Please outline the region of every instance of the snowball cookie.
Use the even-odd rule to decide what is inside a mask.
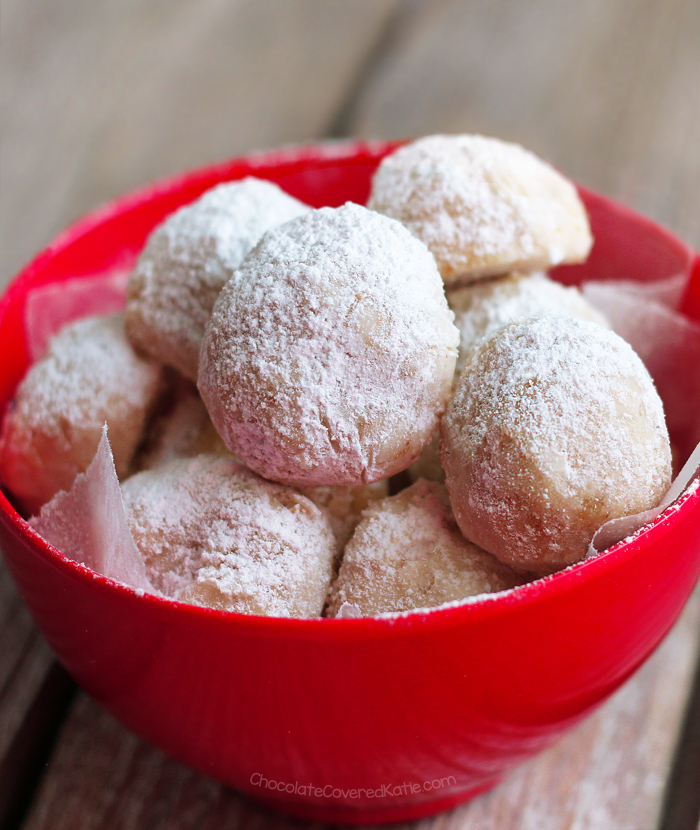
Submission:
[[[552,313],[566,314],[591,321],[609,328],[608,320],[588,302],[576,287],[567,287],[551,279],[541,272],[528,274],[515,272],[506,276],[486,280],[455,288],[447,292],[448,304],[455,314],[455,323],[460,333],[460,343],[457,364],[457,373],[461,372],[467,359],[469,351],[478,339],[491,333],[511,322]]]
[[[182,601],[240,613],[289,617],[320,617],[332,575],[335,541],[327,518],[317,506],[291,488],[265,481],[230,458],[214,455],[201,455],[186,459],[177,459],[156,469],[140,473],[127,479],[122,486],[128,524],[145,562],[148,578],[165,595]]]
[[[176,369],[196,382],[200,346],[205,327],[215,301],[224,284],[265,231],[309,210],[307,206],[285,193],[274,183],[249,177],[241,181],[220,185],[208,191],[196,201],[178,210],[157,227],[150,237],[127,283],[127,331],[134,344],[145,353]]]
[[[546,575],[584,558],[594,532],[609,519],[634,514],[656,506],[670,484],[671,457],[662,404],[646,369],[632,348],[616,334],[594,323],[570,317],[552,315],[510,324],[477,343],[469,358],[442,424],[442,459],[455,516],[465,536],[514,567]]]
[[[143,436],[144,426],[161,389],[161,367],[136,355],[125,335],[122,314],[85,318],[66,327],[53,338],[45,355],[31,367],[21,383],[6,414],[0,439],[0,479],[18,497],[27,512],[34,513],[59,491],[69,490],[77,474],[85,471],[94,457],[106,421],[117,473],[121,478],[128,474],[133,455]]]
[[[580,291],[574,287],[566,287],[550,279],[542,271],[529,274],[515,272],[509,275],[489,279],[447,290],[448,304],[455,314],[455,323],[460,333],[460,343],[455,376],[455,384],[464,367],[470,350],[480,338],[492,333],[510,322],[551,313],[565,314],[590,320],[609,328],[608,320],[584,299]],[[412,482],[421,478],[443,482],[445,478],[439,455],[439,434],[426,446],[419,459],[411,465],[408,472]]]
[[[195,385],[173,371],[169,377],[167,386],[160,398],[146,432],[146,436],[133,462],[132,471],[136,472],[157,467],[174,459],[206,453],[231,456],[216,431]]]
[[[533,271],[564,263],[580,262],[587,257],[592,241],[586,212],[574,186],[548,164],[518,145],[479,135],[435,135],[418,140],[401,148],[383,160],[374,175],[368,206],[399,220],[431,248],[445,283],[506,273],[513,270]]]
[[[460,343],[455,376],[456,383],[469,355],[470,350],[479,339],[516,320],[529,318],[549,313],[566,314],[595,322],[609,328],[608,320],[584,299],[580,291],[574,287],[567,287],[549,278],[542,271],[529,274],[515,272],[507,276],[488,279],[447,290],[448,304],[455,314],[455,323],[460,333]],[[443,482],[445,478],[439,455],[439,433],[425,446],[419,459],[411,465],[408,471],[410,479],[415,482],[420,478]]]
[[[505,590],[521,583],[523,579],[508,567],[463,537],[452,514],[448,493],[444,485],[422,480],[398,494],[370,505],[346,548],[339,574],[331,588],[327,616],[337,616],[344,603],[349,603],[356,615],[366,616],[429,607],[483,593]],[[341,616],[349,615],[347,607]]]
[[[433,257],[425,246],[396,221],[349,202],[342,207],[317,209],[268,232],[221,292],[208,325],[202,347],[199,388],[213,422],[228,447],[252,469],[267,478],[298,486],[368,484],[406,468],[419,454],[445,408],[453,376],[458,336]]]

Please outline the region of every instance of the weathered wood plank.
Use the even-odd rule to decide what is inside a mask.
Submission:
[[[697,91],[700,74],[700,5],[694,0],[674,0],[661,4],[648,0],[596,0],[575,4],[546,0],[461,3],[457,0],[404,2],[400,37],[392,40],[344,122],[347,131],[365,137],[396,137],[455,131],[483,132],[518,141],[551,160],[574,179],[619,198],[673,228],[691,244],[700,247],[700,196],[697,185],[700,178],[700,96]]]
[[[55,730],[55,722],[64,716],[66,698],[72,685],[60,671],[54,670],[53,679],[47,686],[47,680],[55,663],[55,658],[34,625],[27,610],[17,594],[6,570],[0,561],[0,704],[0,828],[12,827],[30,793],[32,783],[37,777],[37,760],[42,758]],[[37,711],[38,700],[42,704]]]
[[[663,830],[670,828],[677,830],[697,830],[700,825],[700,659],[696,667],[694,680],[689,697],[689,702],[674,762],[667,784],[659,828]]]
[[[32,684],[27,682],[26,672],[21,669],[15,675],[17,686],[22,692],[22,720],[16,719],[16,729],[11,731],[12,739],[0,756],[0,830],[13,830],[18,827],[30,804],[45,770],[45,764],[50,756],[59,726],[75,693],[76,685],[57,661],[53,661],[47,672],[34,672],[34,679],[41,678],[41,684],[35,692]],[[46,648],[37,636],[38,659],[33,661],[43,670]]]
[[[678,719],[688,691],[697,644],[696,633],[700,624],[700,590],[664,643],[642,669],[595,714],[546,752],[519,768],[496,789],[459,808],[419,822],[390,825],[397,830],[561,830],[655,830],[666,779],[665,770],[673,754]],[[238,794],[194,773],[137,739],[83,694],[67,722],[32,811],[22,830],[71,830],[78,826],[87,830],[213,830],[264,827],[276,830],[321,826],[293,821],[253,806]]]
[[[152,179],[256,148],[314,138],[326,133],[374,42],[394,9],[397,0],[253,0],[172,0],[74,1],[32,0],[26,3],[3,3],[3,47],[0,53],[0,115],[3,127],[0,206],[0,284],[67,222],[99,203]]]
[[[456,811],[444,830],[488,830],[496,826],[505,830],[600,830],[605,827],[626,830],[653,830],[658,826],[668,774],[673,761],[679,727],[698,655],[697,634],[700,627],[700,590],[695,595],[671,635],[642,669],[600,710],[546,753],[516,771],[507,781],[481,799]]]
[[[0,580],[0,629],[3,633],[0,663],[0,759],[4,755],[23,716],[23,710],[27,704],[25,693],[37,689],[52,658],[51,652],[39,636],[29,614],[7,576]]]

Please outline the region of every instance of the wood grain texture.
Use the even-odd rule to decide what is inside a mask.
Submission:
[[[326,133],[373,44],[394,9],[395,0],[171,0],[66,0],[28,0],[2,4],[2,49],[0,53],[0,118],[2,122],[2,155],[0,159],[0,285],[62,226],[101,202],[159,177],[257,148],[310,139]]]
[[[46,763],[51,755],[58,730],[77,688],[67,673],[57,662],[53,662],[43,678],[41,685],[32,695],[26,697],[27,683],[22,685],[25,697],[32,702],[23,712],[23,716],[12,735],[12,739],[0,756],[0,830],[12,830],[19,826],[34,797],[37,785],[44,773]],[[18,672],[17,678],[22,679],[22,672]]]
[[[700,659],[695,668],[695,676],[689,697],[689,701],[672,769],[667,783],[660,824],[660,828],[676,828],[676,830],[696,830],[700,825]]]
[[[0,579],[0,631],[2,635],[2,647],[0,651],[0,759],[4,756],[21,721],[32,695],[38,688],[53,657],[48,647],[39,636],[28,612],[3,568],[3,573]]]
[[[393,38],[343,119],[348,130],[357,135],[391,137],[465,131],[490,133],[519,142],[550,159],[573,178],[623,201],[672,228],[693,246],[700,247],[700,116],[700,5],[694,0],[671,0],[663,5],[646,0],[595,0],[582,4],[534,0],[530,3],[444,0],[428,3],[408,0],[401,5],[400,35]],[[691,683],[700,633],[695,613],[684,632],[684,656],[658,653],[656,669],[642,671],[603,712],[486,797],[434,825],[441,828],[625,828],[643,830],[657,826],[686,696],[674,697],[672,676],[682,658],[684,683]]]
[[[669,764],[672,758],[679,715],[683,710],[697,649],[697,631],[700,624],[700,592],[696,594],[669,637],[639,672],[589,719],[547,751],[521,767],[494,790],[454,810],[420,821],[386,826],[398,830],[655,830]],[[83,694],[69,718],[32,811],[22,830],[166,830],[230,830],[319,828],[323,825],[295,821],[258,808],[236,793],[194,773],[137,739]]]
[[[539,0],[526,3],[515,0],[460,2],[456,0],[413,1],[402,4],[401,36],[392,40],[345,120],[348,131],[363,136],[394,137],[456,131],[483,132],[519,142],[552,161],[573,178],[624,201],[673,228],[691,244],[700,247],[700,82],[700,4],[695,0],[593,0],[579,4]]]
[[[13,586],[4,566],[0,564],[0,828],[4,828],[17,811],[17,790],[24,773],[29,771],[32,766],[31,759],[21,752],[18,746],[18,739],[54,660],[52,653],[35,627],[28,612]]]
[[[489,830],[494,827],[513,830],[655,830],[658,826],[668,773],[673,760],[677,734],[698,655],[698,632],[700,628],[700,589],[695,594],[671,635],[641,670],[600,710],[546,753],[517,770],[506,782],[479,800],[455,811],[453,822],[444,825],[451,830]]]

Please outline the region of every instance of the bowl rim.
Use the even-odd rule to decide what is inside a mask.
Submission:
[[[307,635],[315,638],[332,630],[340,640],[348,636],[386,634],[391,632],[442,629],[461,625],[468,619],[474,622],[508,614],[524,604],[535,605],[566,593],[584,581],[610,573],[636,555],[639,549],[666,535],[683,517],[684,509],[700,509],[700,481],[697,477],[681,496],[650,523],[646,525],[630,538],[621,541],[595,556],[572,565],[563,570],[505,591],[471,597],[431,608],[389,613],[373,617],[343,618],[300,618],[251,615],[193,605],[143,591],[98,573],[68,557],[41,537],[14,509],[0,491],[0,519],[16,536],[39,552],[46,563],[93,591],[114,591],[125,599],[146,604],[153,610],[189,615],[191,622],[207,619],[218,621],[226,625],[235,623],[252,631],[264,632],[271,629],[292,637]]]
[[[594,556],[574,564],[560,571],[509,590],[455,601],[433,608],[387,613],[380,616],[351,618],[298,618],[251,615],[193,605],[145,592],[98,573],[68,557],[41,537],[16,510],[0,489],[0,520],[22,543],[35,549],[46,563],[93,590],[115,591],[128,601],[144,602],[155,611],[185,615],[193,622],[208,619],[227,626],[236,625],[263,633],[274,628],[276,635],[344,638],[348,637],[386,635],[394,632],[450,628],[469,619],[476,621],[506,614],[524,604],[535,604],[570,591],[583,581],[613,570],[635,555],[638,550],[669,532],[683,517],[684,512],[700,507],[700,469],[679,498],[666,507],[657,517],[634,534]],[[226,175],[235,167],[245,168],[244,176],[269,171],[271,167],[312,163],[318,168],[331,167],[338,162],[375,162],[408,140],[364,141],[342,139],[285,146],[272,150],[251,153],[168,177],[130,191],[89,212],[63,230],[12,279],[0,299],[0,326],[11,302],[23,293],[52,258],[83,236],[111,219],[173,190],[221,176],[222,181],[242,177]],[[669,230],[626,206],[577,184],[579,192],[609,209],[626,215],[661,238],[681,258],[688,261],[687,277],[700,272],[700,256]]]

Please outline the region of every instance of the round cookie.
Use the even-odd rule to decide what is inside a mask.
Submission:
[[[421,480],[398,494],[369,505],[346,548],[339,574],[331,588],[327,616],[370,616],[382,613],[433,607],[479,594],[505,590],[522,583],[524,579],[495,558],[464,538],[455,522],[446,488],[440,484]]]
[[[382,160],[374,176],[368,206],[399,220],[427,245],[434,254],[444,282],[467,281],[517,270],[528,271],[546,269],[558,264],[581,262],[587,257],[592,241],[586,212],[574,186],[551,166],[519,145],[480,135],[436,135],[420,139],[399,149]]]
[[[349,202],[341,208],[323,208],[304,215],[268,232],[221,291],[203,340],[198,386],[213,422],[228,447],[252,469],[267,478],[298,486],[368,484],[406,468],[418,455],[435,428],[451,390],[458,337],[433,257],[423,244],[397,222]]]
[[[0,477],[29,513],[34,513],[58,492],[70,488],[77,474],[85,471],[94,457],[106,421],[117,473],[121,478],[128,474],[132,458],[142,438],[148,416],[161,390],[162,372],[161,367],[136,355],[125,334],[122,314],[85,318],[64,328],[52,340],[46,354],[29,369],[6,413],[0,438]]]
[[[200,455],[192,458],[178,459],[156,469],[139,473],[123,482],[122,489],[128,525],[144,560],[149,581],[167,596],[185,602],[241,613],[287,617],[320,617],[332,575],[335,541],[328,519],[313,502],[289,488],[265,481],[229,458],[213,455]]]
[[[554,313],[565,314],[589,320],[609,328],[608,320],[587,302],[579,290],[574,287],[567,287],[550,279],[542,272],[527,274],[516,272],[506,276],[480,281],[446,291],[448,303],[455,314],[455,323],[460,333],[460,343],[456,367],[455,385],[468,358],[470,350],[479,339],[514,321]],[[420,478],[443,482],[445,478],[439,455],[439,433],[428,443],[419,458],[408,470],[411,480],[415,482]]]
[[[220,290],[247,254],[267,230],[311,209],[287,194],[271,182],[250,177],[243,180],[214,187],[194,202],[179,209],[153,231],[128,281],[127,290],[126,321],[128,335],[139,350],[172,367],[196,382],[201,341],[207,321]]]
[[[546,575],[585,558],[593,533],[609,519],[634,514],[656,506],[671,482],[671,457],[662,404],[646,369],[632,348],[615,333],[592,322],[553,315],[510,324],[478,343],[472,351],[442,424],[442,461],[456,519],[465,536],[515,568]]]
[[[576,287],[567,287],[551,279],[541,272],[526,274],[516,272],[503,277],[495,278],[452,289],[447,292],[448,303],[455,314],[455,323],[460,333],[460,343],[457,364],[457,373],[462,371],[470,350],[479,339],[490,334],[512,322],[553,313],[564,314],[592,321],[609,328],[608,320],[590,304]]]

